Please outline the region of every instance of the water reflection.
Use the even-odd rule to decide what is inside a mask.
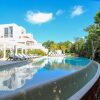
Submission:
[[[0,71],[0,90],[16,90],[18,88],[22,88],[20,87],[24,86],[26,80],[30,80],[34,75],[35,74],[36,74],[38,70],[44,66],[45,66],[46,61],[42,62],[42,63],[37,65],[32,63],[30,63],[30,64],[19,67],[17,66],[16,68],[16,66],[13,68],[8,69],[8,68],[4,70]]]
[[[89,60],[87,61],[88,60],[84,61],[84,59],[81,59],[77,58],[76,62],[74,58],[66,58],[68,59],[64,58],[49,58],[48,61],[47,65],[45,67],[46,69],[51,70],[59,69],[63,70],[67,70],[68,71],[69,70],[70,71],[74,70],[72,71],[77,70],[79,70],[80,69],[89,62]]]
[[[59,77],[63,75],[66,75],[73,72],[78,70],[81,69],[82,63],[83,65],[84,60],[81,59],[81,65],[77,62],[78,63],[73,65],[73,60],[64,58],[47,58],[49,59],[44,59],[37,62],[26,64],[28,65],[24,65],[20,67],[16,66],[12,68],[8,68],[0,71],[0,91],[7,91],[10,92],[8,91],[16,90],[20,88],[25,87],[31,85],[37,84],[51,79],[57,79],[55,78]],[[60,97],[56,96],[56,100],[59,100],[59,98]],[[59,90],[59,93],[61,93],[61,90]],[[55,92],[56,88],[55,90],[52,92]],[[2,93],[0,92],[0,93],[1,95]]]

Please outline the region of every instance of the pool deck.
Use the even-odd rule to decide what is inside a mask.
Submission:
[[[12,60],[0,59],[0,67],[8,65],[15,64],[22,62],[29,61],[27,60],[15,60],[17,61]]]
[[[28,60],[24,60],[14,61],[2,59],[0,59],[0,67],[3,66],[7,65],[14,64],[25,61],[26,61]],[[46,57],[45,56],[43,57],[33,58],[32,61],[37,61],[42,59]]]
[[[17,63],[22,61],[10,61],[4,60],[0,60],[0,67],[3,66],[12,64],[16,64]]]

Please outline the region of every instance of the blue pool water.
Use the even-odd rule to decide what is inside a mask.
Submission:
[[[19,66],[21,65],[14,65],[8,68],[7,67],[3,69],[0,69],[0,96],[8,95],[14,93],[15,91],[15,93],[19,91],[24,91],[25,89],[27,90],[29,88],[33,87],[37,87],[42,84],[44,84],[57,79],[61,77],[63,77],[67,75],[69,75],[85,67],[90,61],[89,59],[83,58],[47,58],[40,60],[36,62],[29,63],[25,65],[26,64]]]

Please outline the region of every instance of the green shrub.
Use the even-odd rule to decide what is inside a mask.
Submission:
[[[10,52],[10,50],[6,50],[6,56],[8,59]]]
[[[34,54],[44,56],[47,54],[45,52],[39,49],[34,49],[36,50],[28,50],[27,53],[30,54]]]
[[[6,57],[8,58],[10,51],[11,50],[6,50]],[[0,51],[0,58],[3,58],[3,51]]]
[[[21,54],[23,52],[21,50],[17,50],[17,54]]]
[[[4,57],[3,56],[3,51],[0,50],[0,58]]]

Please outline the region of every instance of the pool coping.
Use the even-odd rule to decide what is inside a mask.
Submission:
[[[0,67],[3,66],[14,64],[18,63],[19,62],[23,62],[21,61],[2,61],[2,64],[1,62]]]
[[[95,75],[86,85],[73,95],[69,98],[67,99],[70,100],[76,100],[74,99],[79,100],[92,88],[92,87],[98,79],[100,75],[100,64],[95,61],[92,61],[97,64],[98,68],[98,69]]]

